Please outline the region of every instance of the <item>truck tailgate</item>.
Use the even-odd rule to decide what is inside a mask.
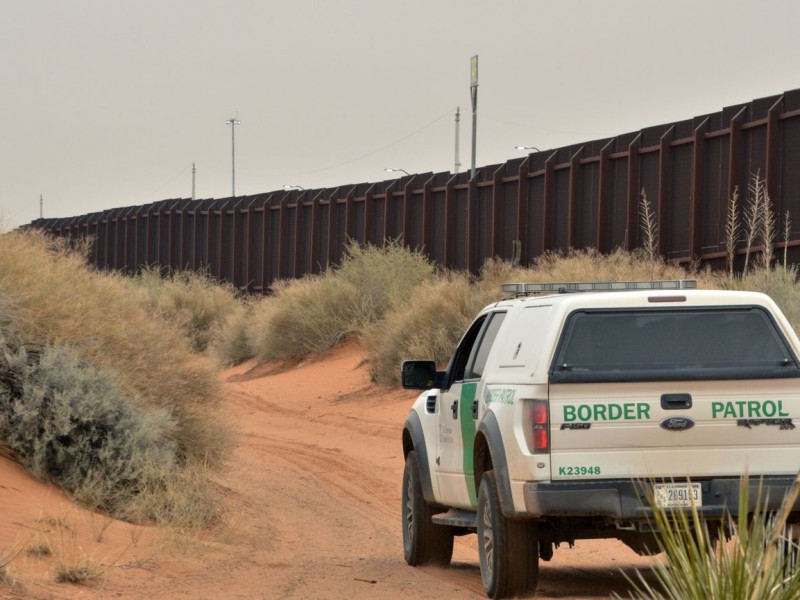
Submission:
[[[629,478],[693,478],[749,475],[794,474],[800,466],[800,432],[796,422],[800,415],[800,387],[797,379],[750,380],[551,384],[550,388],[551,480]]]

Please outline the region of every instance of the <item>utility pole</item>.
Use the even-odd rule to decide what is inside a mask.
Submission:
[[[477,104],[478,82],[478,54],[471,57],[471,91],[472,113],[472,145],[471,168],[471,179],[474,179],[476,167],[476,144],[477,122]]]
[[[195,192],[196,188],[195,189],[196,175],[196,167],[194,162],[193,161],[192,168],[192,189],[191,200],[195,200],[196,196]]]
[[[455,118],[455,156],[454,173],[457,174],[459,173],[461,164],[459,156],[460,142],[460,107],[457,107]]]
[[[237,117],[233,117],[227,120],[226,123],[231,126],[232,142],[232,197],[236,197],[235,190],[235,126],[242,124],[238,119],[238,112]]]
[[[43,219],[43,196],[44,195],[40,194],[40,213],[39,218],[42,219]]]

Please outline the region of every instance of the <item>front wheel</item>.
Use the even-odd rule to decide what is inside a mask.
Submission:
[[[422,490],[417,459],[415,451],[410,451],[407,457],[403,476],[402,493],[402,513],[404,554],[406,562],[412,566],[428,564],[448,565],[452,557],[454,537],[453,529],[449,526],[433,524],[432,520],[433,512],[431,506],[425,501]]]
[[[539,548],[537,531],[535,523],[507,519],[502,513],[499,501],[495,476],[492,470],[483,475],[479,490],[477,508],[477,528],[481,576],[487,595],[492,598],[503,598],[521,595],[535,590],[538,578],[538,560]]]

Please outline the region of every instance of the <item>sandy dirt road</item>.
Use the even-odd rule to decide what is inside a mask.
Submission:
[[[131,533],[137,529],[115,521],[100,543],[88,530],[97,531],[96,518],[70,506],[64,497],[26,476],[16,467],[0,460],[0,548],[32,543],[31,531],[59,529],[41,516],[67,513],[81,549],[105,565],[104,579],[90,587],[52,583],[52,558],[20,558],[9,567],[20,583],[15,587],[0,586],[0,598],[174,598],[178,599],[327,598],[484,598],[478,567],[475,535],[457,538],[453,563],[448,569],[408,567],[403,560],[400,511],[400,484],[403,466],[400,432],[414,393],[382,390],[370,385],[359,347],[348,345],[319,360],[275,372],[274,366],[243,366],[226,373],[228,411],[242,435],[229,469],[220,479],[227,510],[225,524],[209,535],[165,538],[157,532]],[[608,598],[612,593],[629,596],[624,574],[634,578],[637,568],[646,570],[652,559],[642,558],[617,541],[590,541],[557,550],[552,561],[542,564],[536,598]]]

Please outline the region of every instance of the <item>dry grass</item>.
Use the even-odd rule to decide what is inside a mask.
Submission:
[[[205,351],[229,318],[241,309],[241,302],[235,289],[229,284],[220,283],[203,272],[180,271],[164,276],[157,268],[150,268],[142,271],[133,281],[146,293],[147,301],[145,305],[148,311],[176,325],[191,342],[192,349],[197,352]]]
[[[199,517],[196,527],[214,521],[219,515],[209,515],[209,507],[217,507],[214,485],[196,479],[195,473],[224,464],[233,435],[221,411],[221,387],[216,372],[208,360],[193,353],[188,340],[179,326],[149,308],[151,300],[143,289],[121,275],[99,272],[85,265],[85,248],[72,248],[64,241],[55,241],[33,231],[0,235],[0,331],[12,344],[31,343],[58,348],[68,347],[87,365],[109,374],[136,408],[130,415],[168,415],[172,423],[166,430],[174,446],[175,460],[158,463],[164,468],[148,479],[127,487],[135,493],[125,500],[112,494],[115,515],[135,520],[182,523]],[[96,494],[104,479],[93,475],[69,491],[78,499],[82,498],[91,506],[107,506],[108,495]],[[50,369],[41,387],[56,401],[60,396],[59,369]],[[84,369],[87,385],[94,376],[90,369]],[[168,502],[154,497],[158,492],[170,498]],[[185,486],[185,478],[192,478],[194,485]],[[91,409],[80,417],[91,419]],[[19,455],[22,462],[30,457]],[[128,507],[123,503],[135,499]]]
[[[340,267],[316,276],[309,276],[295,280],[277,281],[272,288],[272,295],[254,305],[250,319],[249,337],[252,354],[263,360],[290,359],[324,352],[349,335],[360,335],[373,324],[383,319],[387,312],[407,301],[420,283],[434,280],[434,266],[420,253],[404,248],[394,241],[382,248],[350,244]]]
[[[210,343],[209,352],[211,356],[219,366],[224,367],[239,364],[253,357],[254,353],[248,336],[253,314],[253,302],[243,299],[231,312],[217,330]]]
[[[26,555],[31,557],[40,558],[44,558],[49,557],[53,555],[53,550],[48,540],[43,542],[37,543],[27,547],[25,551]]]
[[[18,583],[9,566],[23,553],[24,545],[18,541],[10,547],[0,550],[0,587],[14,587]]]
[[[515,267],[510,263],[497,260],[486,262],[479,278],[474,279],[463,273],[449,273],[434,282],[422,285],[401,305],[366,330],[362,337],[367,353],[373,381],[395,386],[402,360],[414,358],[435,360],[440,366],[445,366],[461,336],[475,316],[485,305],[503,298],[500,289],[501,283],[522,282],[530,283],[545,282],[605,281],[646,281],[651,279],[684,279],[690,276],[683,268],[667,264],[657,258],[652,259],[646,254],[632,254],[618,250],[605,256],[592,249],[565,253],[550,253],[543,256],[530,268]]]
[[[185,457],[216,463],[225,456],[230,439],[215,410],[221,398],[219,383],[212,368],[192,353],[185,337],[180,330],[147,311],[145,293],[121,275],[100,273],[86,266],[84,254],[36,232],[14,232],[0,237],[0,296],[12,304],[7,329],[19,341],[69,345],[88,363],[115,371],[125,387],[145,405],[165,409],[178,421],[176,440]]]

